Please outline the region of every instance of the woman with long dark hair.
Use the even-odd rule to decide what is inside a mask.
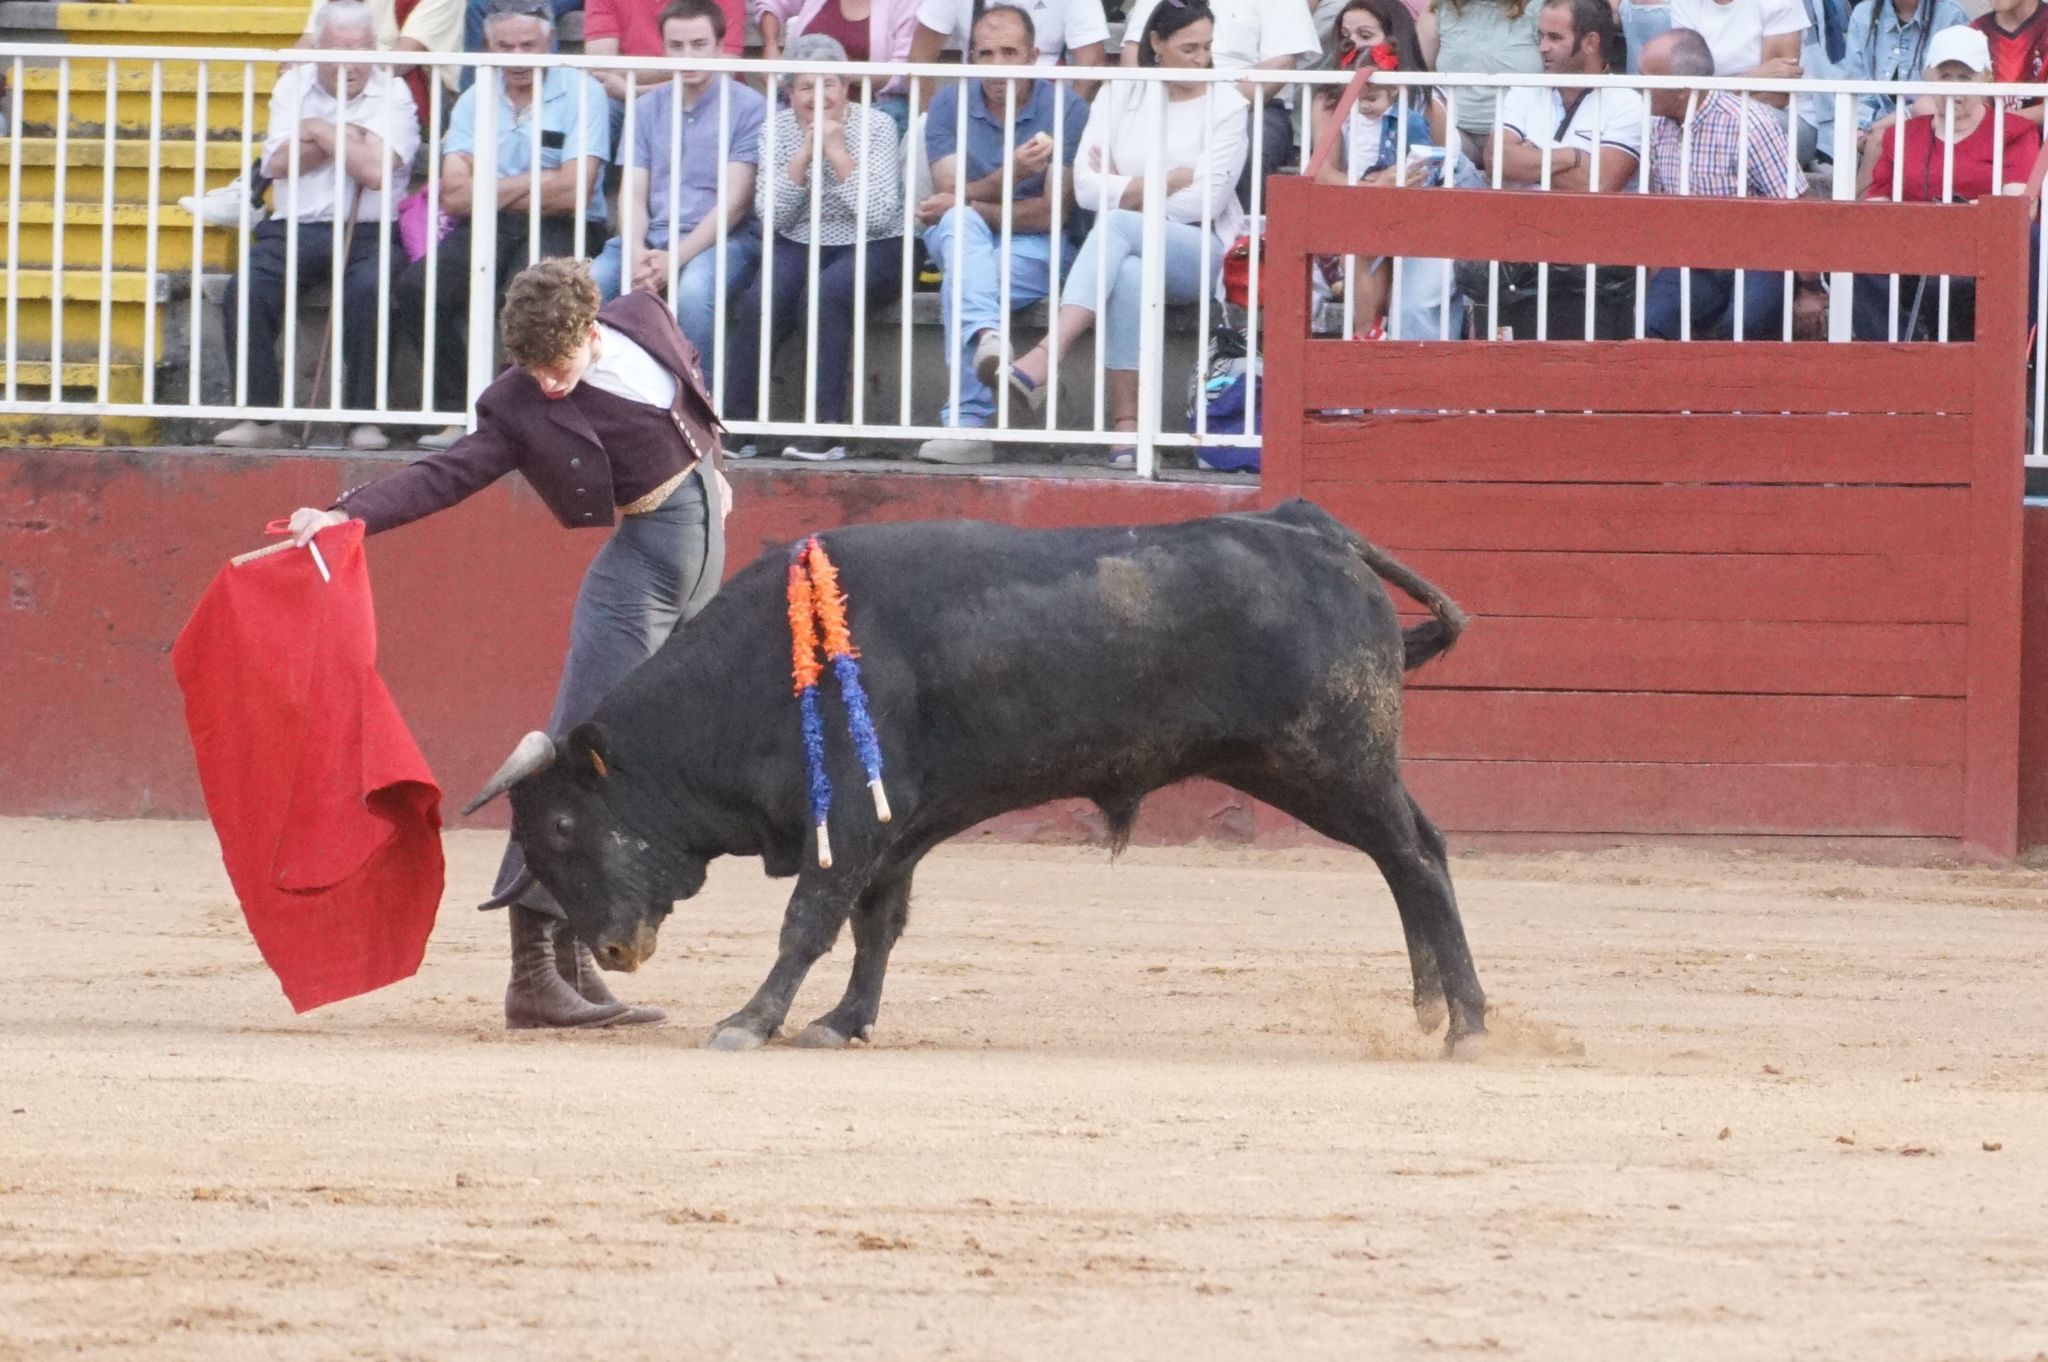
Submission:
[[[1102,349],[1108,414],[1113,431],[1133,431],[1136,425],[1141,314],[1143,216],[1148,166],[1157,154],[1165,157],[1165,301],[1193,303],[1212,282],[1245,220],[1234,190],[1248,153],[1246,101],[1230,83],[1168,81],[1162,145],[1146,111],[1148,81],[1107,82],[1094,100],[1073,168],[1077,206],[1099,214],[1066,279],[1054,327],[1062,356],[1095,326],[1098,288],[1106,316]],[[1208,70],[1214,25],[1211,11],[1198,0],[1160,0],[1139,35],[1139,65],[1174,70]],[[1046,341],[1007,366],[1012,392],[1035,412],[1046,402],[1049,365]],[[977,371],[990,386],[1003,379],[1001,356],[991,352]],[[1132,449],[1112,449],[1112,466],[1130,466]],[[1202,223],[1205,211],[1210,225],[1205,273]]]

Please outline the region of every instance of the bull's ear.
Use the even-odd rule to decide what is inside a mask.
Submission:
[[[608,779],[613,766],[611,742],[608,734],[602,726],[594,722],[585,722],[571,731],[564,743],[570,769],[580,776],[600,780]]]

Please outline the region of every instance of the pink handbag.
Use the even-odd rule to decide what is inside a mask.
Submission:
[[[444,211],[438,214],[439,221],[430,227],[428,219],[428,189],[423,186],[403,199],[398,206],[397,220],[401,245],[410,260],[416,262],[424,258],[431,246],[446,238],[456,225],[456,220]]]

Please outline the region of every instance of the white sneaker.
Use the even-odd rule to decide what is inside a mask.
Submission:
[[[783,451],[783,458],[815,462],[834,462],[843,460],[848,456],[844,445],[836,444],[825,448],[807,448],[796,445],[787,446]]]
[[[347,439],[347,447],[352,450],[361,451],[381,451],[389,448],[390,442],[385,433],[377,426],[365,424],[354,427],[349,433]]]
[[[755,441],[750,440],[734,448],[724,450],[727,459],[749,459],[759,456],[759,444]]]
[[[199,196],[190,195],[179,197],[178,206],[205,225],[217,227],[235,227],[240,225],[243,204],[250,199],[249,191],[242,178],[238,176],[234,181]],[[249,221],[252,227],[266,221],[270,215],[268,208],[259,203],[251,205]]]
[[[939,438],[924,442],[916,452],[916,458],[921,461],[949,465],[985,465],[995,462],[994,442],[984,439]]]
[[[467,433],[465,427],[452,425],[436,432],[420,436],[416,443],[421,448],[433,450],[444,450],[451,447]]]
[[[212,442],[217,446],[240,449],[283,448],[291,446],[283,424],[243,421],[218,432]]]

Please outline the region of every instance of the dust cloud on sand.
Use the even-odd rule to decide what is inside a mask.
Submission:
[[[1448,1063],[1414,1025],[1397,917],[1364,859],[1332,852],[1156,851],[959,847],[926,863],[873,1048],[711,1055],[695,1043],[752,990],[770,959],[784,891],[748,863],[722,863],[621,994],[670,1009],[660,1031],[554,1035],[499,1030],[505,921],[469,910],[497,857],[491,836],[451,836],[451,893],[421,975],[387,991],[294,1019],[246,937],[203,824],[0,820],[0,1358],[229,1359],[1120,1358],[2037,1358],[2048,1343],[2048,873],[2020,870],[1889,867],[1668,850],[1459,860],[1453,868],[1495,1025],[1478,1063]],[[822,961],[791,1020],[799,1025],[837,1000],[851,953]]]

